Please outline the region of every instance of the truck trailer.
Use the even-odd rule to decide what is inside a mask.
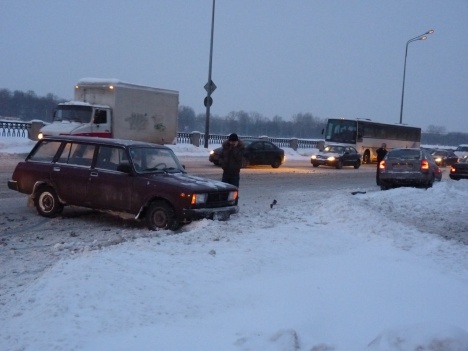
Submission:
[[[175,144],[177,136],[177,127],[179,96],[178,91],[156,88],[128,83],[113,79],[83,78],[75,86],[73,101],[58,104],[53,117],[53,122],[41,128],[39,132],[38,140],[45,136],[70,135],[89,136],[132,140],[149,142],[159,144]]]

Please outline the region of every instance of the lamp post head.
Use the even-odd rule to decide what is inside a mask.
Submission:
[[[401,99],[400,118],[400,124],[402,124],[403,109],[404,93],[405,84],[406,68],[406,60],[408,51],[408,47],[409,43],[419,40],[425,40],[427,39],[427,35],[433,34],[435,30],[431,29],[425,33],[411,39],[407,41],[406,46],[405,56],[404,65],[403,76],[402,95]]]

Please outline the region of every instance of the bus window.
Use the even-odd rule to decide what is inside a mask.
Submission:
[[[358,126],[357,137],[357,142],[362,142],[364,134],[364,129],[362,125],[363,124],[359,124]]]

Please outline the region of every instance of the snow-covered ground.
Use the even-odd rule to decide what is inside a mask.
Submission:
[[[461,234],[468,235],[467,221],[457,220],[466,215],[468,181],[452,181],[446,178],[429,190],[404,188],[354,195],[338,192],[317,198],[313,191],[288,193],[288,204],[279,203],[272,208],[245,210],[225,222],[202,220],[184,227],[180,233],[160,232],[155,236],[135,235],[136,239],[98,249],[84,248],[63,254],[73,244],[71,236],[54,248],[62,252],[61,259],[37,279],[8,297],[8,302],[0,307],[0,350],[136,350],[335,351],[373,350],[388,351],[468,351],[468,246],[458,241],[444,239],[420,229],[425,218],[438,219],[448,227],[455,225]],[[0,162],[3,153],[27,152],[33,144],[25,139],[0,138]],[[170,146],[181,156],[207,156],[207,150],[189,145]],[[0,291],[3,280],[15,279],[15,272],[0,277]],[[303,157],[290,149],[287,158]],[[128,229],[141,232],[147,229]]]

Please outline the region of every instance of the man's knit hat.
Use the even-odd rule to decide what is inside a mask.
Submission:
[[[236,133],[232,133],[231,135],[230,133],[228,140],[231,141],[238,141],[239,139],[237,134]]]

